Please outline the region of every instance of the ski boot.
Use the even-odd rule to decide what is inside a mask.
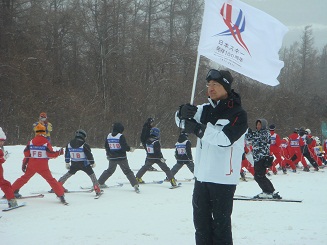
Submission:
[[[10,199],[9,201],[8,199],[8,204],[9,208],[17,207],[18,206],[17,201],[16,199]]]
[[[240,179],[243,181],[246,181],[245,173],[244,172],[240,172],[240,177],[241,175]]]
[[[107,188],[109,187],[105,184],[99,184],[99,187],[102,188]]]
[[[140,178],[136,177],[137,182],[140,184],[144,184],[145,182],[141,179],[143,178]]]
[[[65,199],[64,194],[63,196],[59,196],[60,202],[65,205],[69,205],[68,204]]]
[[[140,185],[134,185],[134,189],[136,193],[140,193],[139,186]]]
[[[177,185],[176,180],[177,179],[173,178],[170,180],[172,187],[176,187]]]

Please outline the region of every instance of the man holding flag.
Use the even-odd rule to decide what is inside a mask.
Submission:
[[[233,198],[237,183],[239,182],[239,176],[244,148],[244,138],[248,128],[246,112],[242,109],[240,96],[231,89],[233,78],[229,71],[211,69],[208,73],[206,78],[209,98],[209,103],[197,106],[188,104],[182,105],[177,113],[176,123],[179,125],[179,119],[185,120],[185,132],[195,134],[198,138],[196,151],[195,168],[194,174],[195,180],[193,195],[193,217],[195,229],[195,237],[197,245],[221,244],[232,244],[231,216],[233,207]]]
[[[211,69],[206,77],[209,97],[209,104],[193,106],[200,55],[202,55],[215,62],[262,83],[274,86],[279,84],[277,78],[284,64],[279,58],[278,52],[282,44],[282,40],[287,31],[286,27],[277,20],[263,12],[237,0],[205,0],[205,6],[192,91],[191,104],[181,105],[176,117],[177,126],[185,125],[185,132],[195,134],[198,138],[194,174],[196,178],[193,195],[193,215],[195,230],[196,245],[233,245],[231,218],[233,206],[233,196],[238,182],[244,143],[244,137],[247,130],[247,113],[242,109],[239,95],[231,89],[232,77],[229,71]]]

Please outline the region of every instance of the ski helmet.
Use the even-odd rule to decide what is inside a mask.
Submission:
[[[82,129],[80,129],[75,132],[75,137],[78,137],[83,139],[84,140],[85,140],[87,136],[86,132]]]
[[[160,129],[159,128],[155,128],[155,127],[150,130],[150,135],[152,135],[156,137],[159,137],[160,135]]]

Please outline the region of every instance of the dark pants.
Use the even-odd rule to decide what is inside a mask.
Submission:
[[[156,163],[166,174],[167,178],[170,180],[174,178],[174,177],[172,174],[170,169],[165,162],[163,162],[159,159],[154,159],[146,158],[146,159],[145,163],[137,173],[136,176],[138,178],[142,178],[143,175],[149,170],[152,165]]]
[[[110,159],[109,161],[109,165],[108,169],[104,170],[104,172],[103,172],[98,180],[99,184],[102,185],[103,185],[108,178],[114,173],[117,167],[118,164],[132,186],[134,186],[138,184],[138,183],[133,172],[130,168],[127,159],[123,159],[115,160]]]
[[[270,180],[266,177],[266,168],[264,165],[264,159],[262,159],[257,162],[254,162],[254,172],[255,170],[254,178],[263,192],[268,193],[273,193],[275,190],[273,185]]]
[[[177,162],[173,167],[171,170],[172,174],[175,176],[176,173],[182,168],[185,163],[186,165],[193,174],[194,172],[194,162],[189,160],[185,161],[181,160],[177,160]]]
[[[200,182],[196,180],[194,187],[192,205],[193,203],[193,218],[195,230],[195,239],[197,245],[233,245],[232,235],[231,216],[233,208],[233,197],[236,189],[236,185],[227,185],[204,182]]]

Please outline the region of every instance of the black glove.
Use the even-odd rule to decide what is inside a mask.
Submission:
[[[187,133],[194,133],[197,137],[202,138],[204,134],[206,127],[207,126],[196,122],[196,120],[192,119],[185,119],[185,127],[184,131]]]
[[[27,163],[23,163],[22,166],[22,170],[25,174],[27,167]]]
[[[22,170],[25,174],[26,171],[28,162],[28,158],[24,158],[22,162]]]
[[[193,118],[197,111],[197,107],[188,103],[189,104],[182,105],[180,106],[179,111],[179,118],[182,119]]]
[[[269,155],[270,156],[265,156],[264,159],[264,165],[266,168],[270,168],[272,165],[274,158],[273,156]]]

